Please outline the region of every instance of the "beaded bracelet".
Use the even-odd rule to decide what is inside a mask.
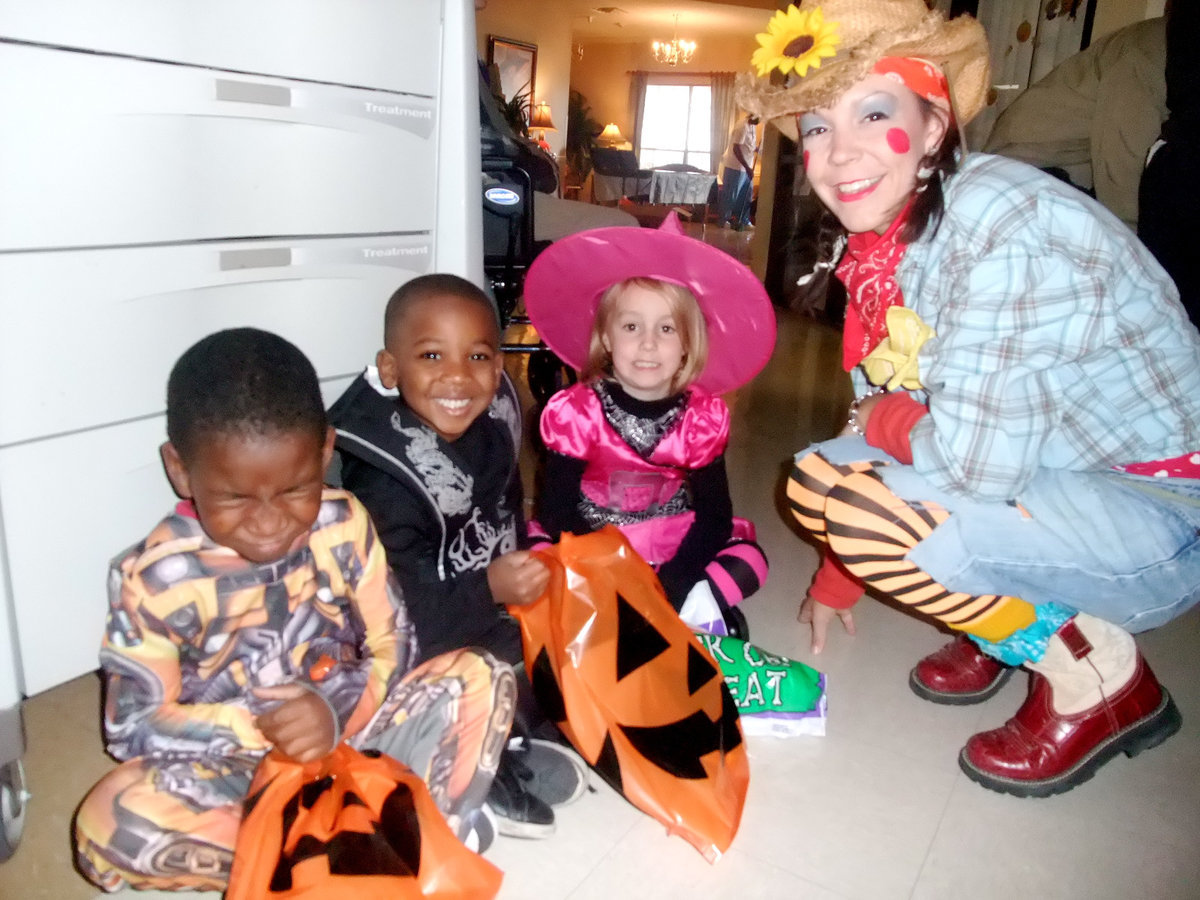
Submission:
[[[861,426],[858,420],[858,416],[861,404],[865,399],[881,394],[886,393],[886,389],[882,387],[876,387],[867,393],[854,399],[850,404],[847,424],[853,433],[859,436],[865,437],[865,431]]]

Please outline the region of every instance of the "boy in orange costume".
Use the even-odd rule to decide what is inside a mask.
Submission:
[[[334,448],[314,369],[298,348],[270,333],[242,327],[210,335],[185,352],[170,374],[163,462],[181,503],[141,542],[115,559],[110,573],[110,605],[100,659],[106,685],[104,727],[108,751],[122,763],[95,786],[80,806],[75,829],[77,860],[84,875],[109,892],[122,888],[223,890],[227,884],[244,798],[258,761],[273,747],[299,762],[316,759],[344,740],[356,748],[376,748],[401,760],[425,780],[436,803],[461,838],[478,826],[480,844],[487,840],[479,811],[511,721],[516,685],[510,668],[487,654],[465,650],[443,655],[411,669],[417,651],[404,605],[366,511],[348,492],[324,488],[323,477]]]

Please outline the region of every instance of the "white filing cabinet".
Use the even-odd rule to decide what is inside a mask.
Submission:
[[[432,270],[456,272],[483,284],[474,5],[468,0],[64,0],[0,0],[0,464],[0,708],[95,668],[105,609],[107,560],[146,533],[175,500],[159,464],[166,377],[185,347],[217,328],[251,325],[281,333],[311,356],[330,402],[378,350],[385,300],[404,280]]]

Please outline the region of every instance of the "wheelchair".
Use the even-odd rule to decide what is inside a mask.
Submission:
[[[502,332],[512,325],[530,325],[528,317],[517,311],[523,288],[524,277],[537,255],[549,242],[535,241],[535,190],[557,191],[557,165],[533,144],[515,135],[500,115],[482,69],[480,81],[484,270],[497,306]],[[577,380],[575,371],[567,366],[540,339],[533,342],[503,342],[501,352],[528,354],[527,376],[529,389],[540,409],[553,394]]]

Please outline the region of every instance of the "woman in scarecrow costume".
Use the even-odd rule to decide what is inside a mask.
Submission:
[[[910,685],[924,699],[956,705],[991,697],[1016,665],[1032,671],[1027,700],[1007,725],[972,737],[959,755],[965,774],[986,787],[1020,796],[1046,796],[1071,789],[1120,751],[1132,756],[1178,731],[1181,717],[1130,636],[1172,620],[1200,600],[1200,337],[1186,319],[1170,279],[1119,221],[1087,196],[1023,163],[964,151],[960,128],[984,106],[989,77],[985,33],[970,16],[946,20],[919,0],[808,0],[774,16],[753,58],[758,73],[739,76],[737,101],[801,140],[808,181],[841,228],[828,260],[849,293],[843,357],[857,393],[843,435],[798,453],[787,489],[793,513],[823,546],[823,561],[801,609],[818,647],[834,617],[851,629],[849,609],[867,586],[959,632],[957,640],[915,666]]]

